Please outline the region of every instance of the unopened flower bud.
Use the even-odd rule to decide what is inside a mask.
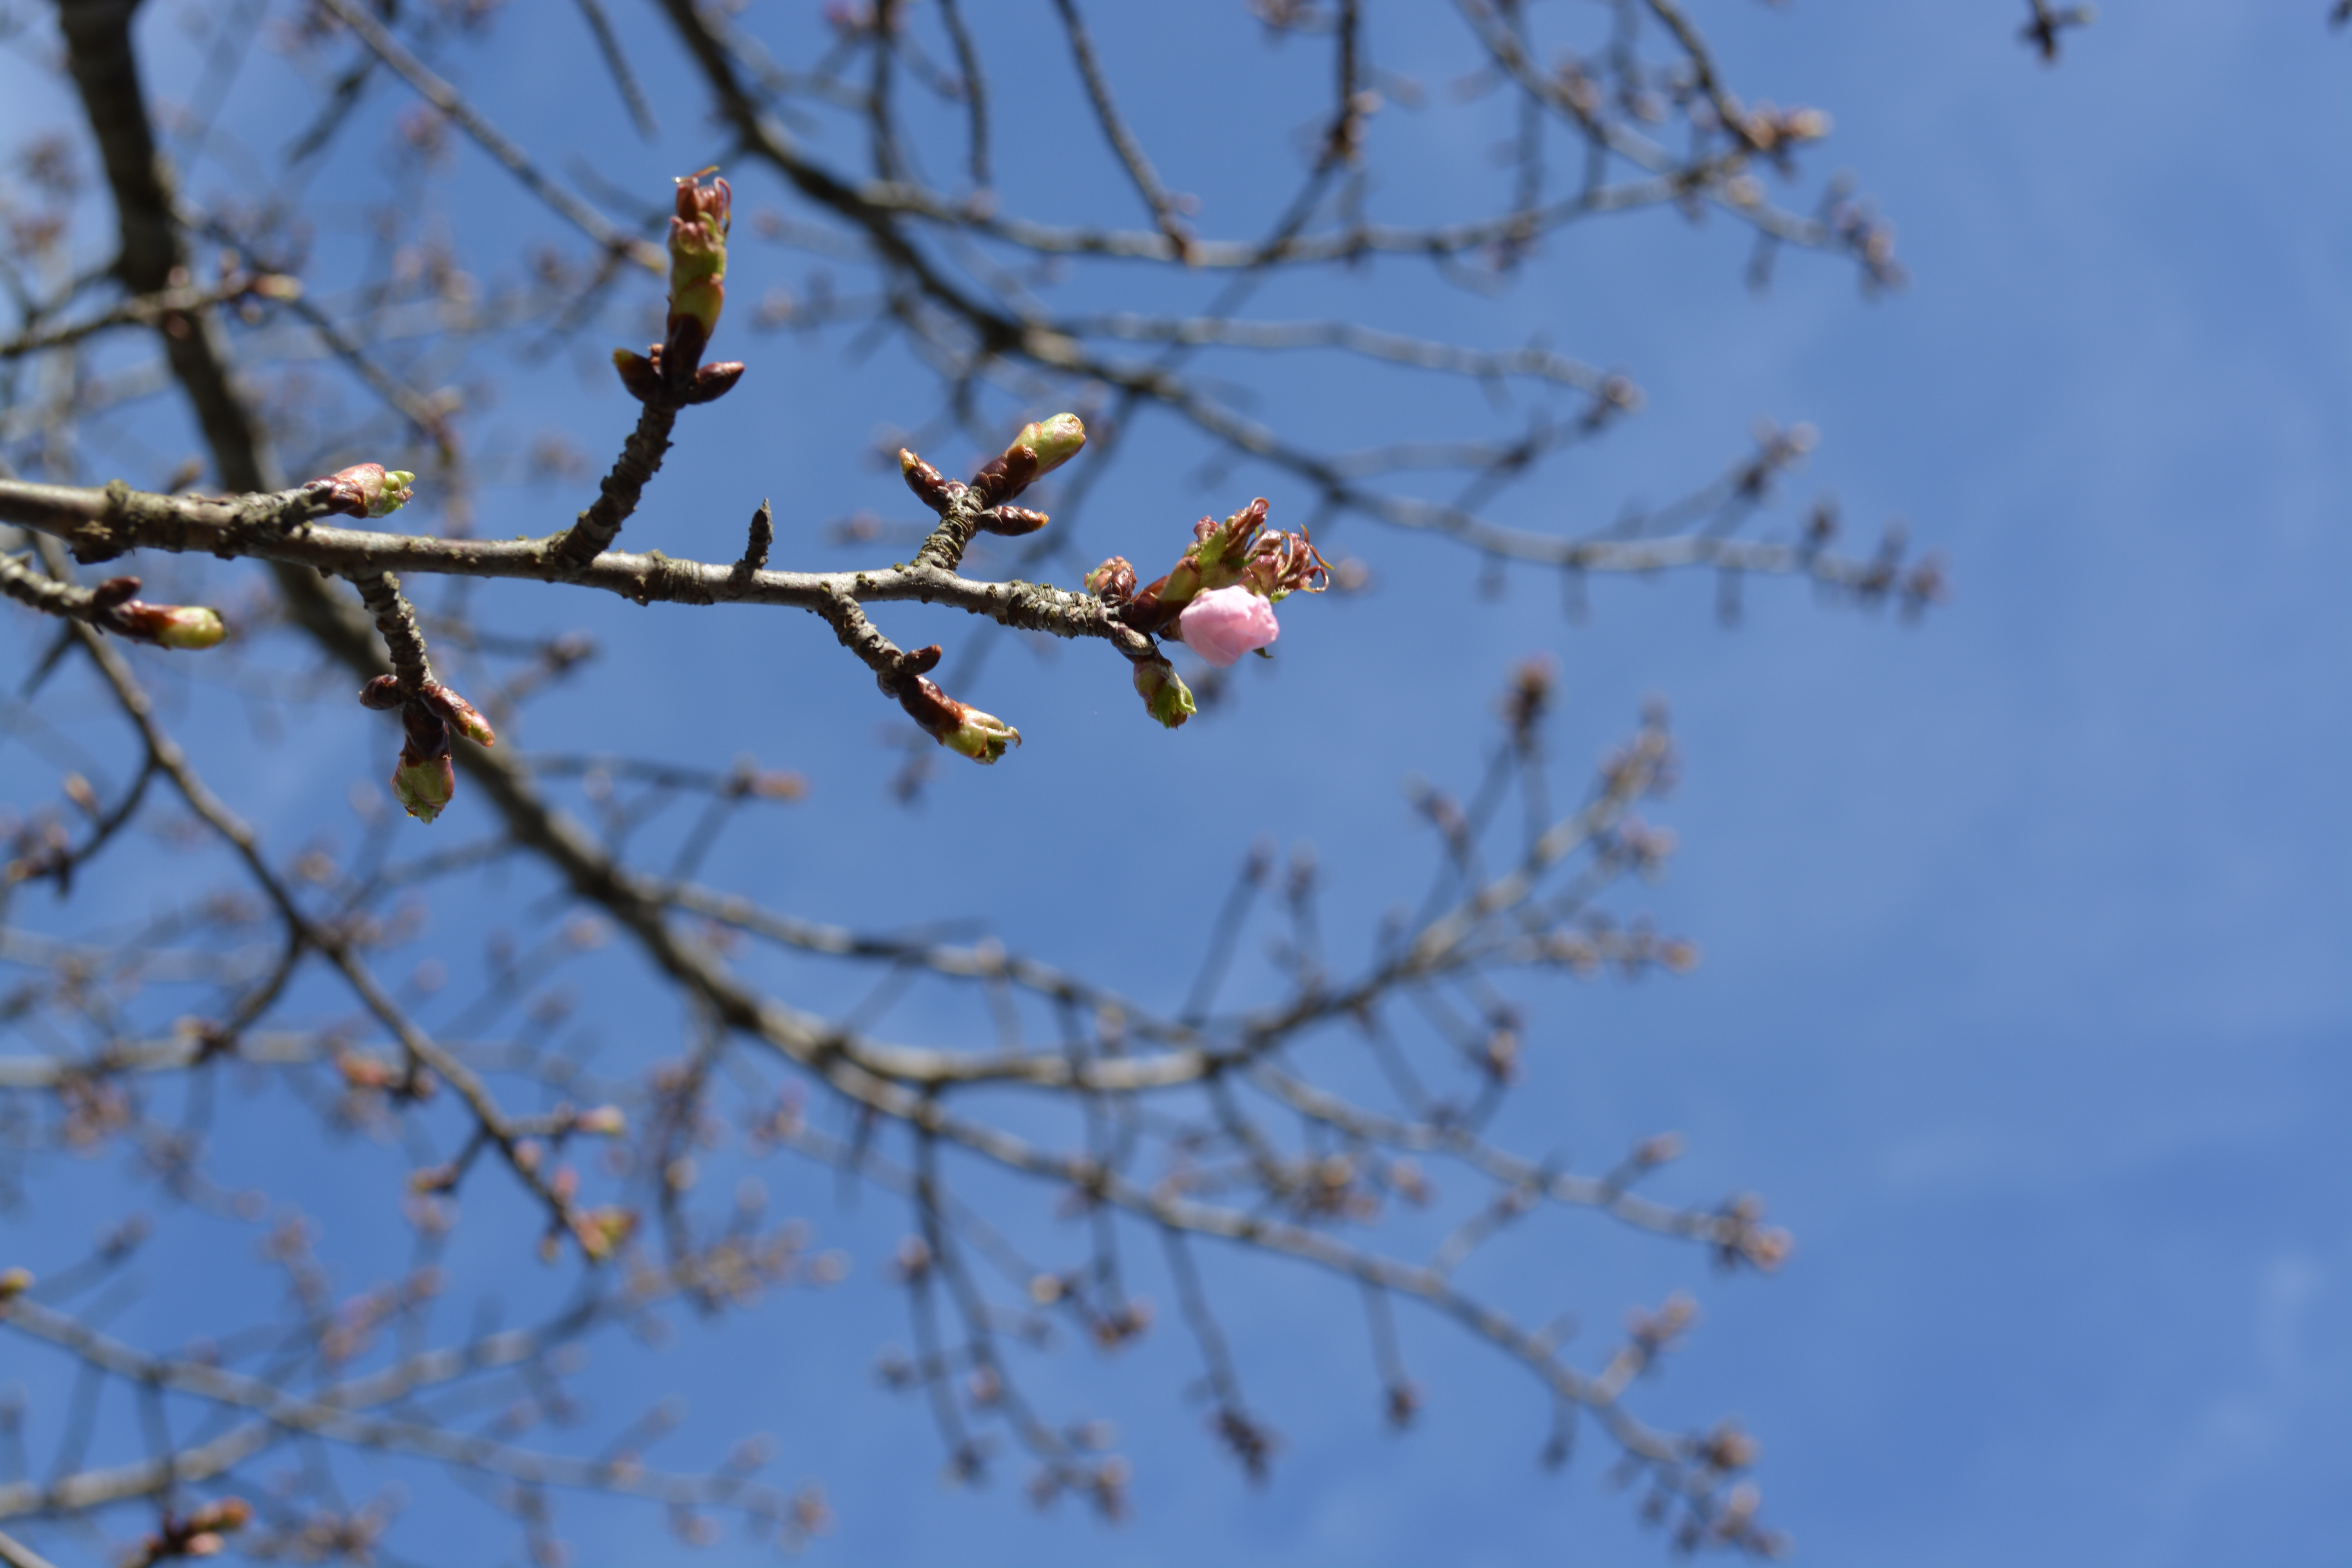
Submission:
[[[495,745],[496,734],[490,724],[468,701],[448,688],[435,682],[426,682],[422,689],[423,698],[446,721],[477,743],[487,747]]]
[[[225,626],[217,612],[210,608],[195,606],[157,606],[163,623],[154,635],[154,640],[163,647],[189,650],[206,648],[218,645],[226,636]]]
[[[971,484],[992,506],[1015,500],[1036,479],[1068,461],[1085,445],[1084,426],[1076,415],[1065,413],[1025,426],[1008,447],[987,464],[973,477]]]
[[[1193,697],[1169,660],[1157,657],[1134,663],[1133,679],[1136,689],[1143,697],[1150,714],[1168,729],[1179,728],[1198,710]]]
[[[13,1267],[0,1272],[0,1306],[30,1289],[36,1280],[30,1270],[21,1267]]]
[[[1024,426],[1012,445],[1028,447],[1035,454],[1038,476],[1051,472],[1076,455],[1085,444],[1087,437],[1083,423],[1076,415],[1066,412]]]
[[[390,781],[394,796],[409,815],[429,825],[454,798],[455,780],[451,756],[445,751],[436,756],[416,756],[405,748]]]
[[[1133,567],[1125,558],[1115,556],[1108,559],[1087,574],[1084,582],[1087,591],[1113,604],[1121,604],[1132,599],[1136,594],[1137,579]]]
[[[387,711],[400,707],[405,700],[400,690],[398,679],[395,675],[384,674],[373,679],[360,689],[359,699],[362,705],[372,710]]]
[[[618,1137],[626,1130],[625,1114],[620,1107],[607,1104],[579,1112],[572,1122],[574,1130],[586,1134]]]
[[[100,617],[105,625],[135,639],[177,649],[192,650],[214,647],[225,639],[226,626],[217,612],[208,607],[150,605],[133,598],[106,610]],[[128,582],[135,591],[138,579],[116,579]]]
[[[665,371],[673,384],[684,384],[699,367],[701,352],[715,331],[724,302],[727,241],[731,214],[731,190],[723,177],[704,187],[699,174],[677,179],[675,214],[669,233],[670,284]]]
[[[403,470],[388,470],[376,462],[353,465],[312,484],[327,486],[326,500],[328,511],[363,518],[382,518],[399,509],[413,497],[414,472]]]
[[[1243,586],[1227,586],[1198,594],[1184,607],[1177,620],[1176,636],[1212,665],[1227,668],[1246,653],[1261,649],[1276,640],[1280,631],[1272,607],[1266,599]]]

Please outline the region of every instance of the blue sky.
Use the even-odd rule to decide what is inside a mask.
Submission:
[[[1707,1321],[1647,1397],[1656,1419],[1696,1424],[1735,1411],[1764,1439],[1767,1506],[1812,1563],[2321,1562],[2340,1552],[2337,1501],[2352,1474],[2352,1238],[2343,1118],[2352,1104],[2352,140],[2344,136],[2352,44],[2311,5],[2116,6],[2047,70],[2014,41],[2012,9],[1808,4],[1706,17],[1733,76],[1756,95],[1831,108],[1837,133],[1816,167],[1852,166],[1898,226],[1911,287],[1872,302],[1833,260],[1789,255],[1767,296],[1743,287],[1744,238],[1655,214],[1566,234],[1509,294],[1479,300],[1398,267],[1268,290],[1263,313],[1330,312],[1499,347],[1528,337],[1639,376],[1648,409],[1504,516],[1578,529],[1711,474],[1760,415],[1814,422],[1823,441],[1780,510],[1831,488],[1861,540],[1894,513],[1951,562],[1957,595],[1916,628],[1752,583],[1739,627],[1718,626],[1708,581],[1597,582],[1581,626],[1534,577],[1483,599],[1471,559],[1351,520],[1336,542],[1373,564],[1374,594],[1286,611],[1280,660],[1210,721],[1162,736],[1085,651],[995,657],[978,700],[1022,724],[1030,743],[1003,767],[942,773],[913,825],[926,838],[1153,865],[1153,910],[1123,922],[1075,921],[1041,889],[978,890],[870,847],[905,836],[870,681],[813,621],[512,598],[546,626],[590,626],[611,651],[598,674],[533,716],[530,743],[763,760],[809,773],[812,801],[730,839],[728,879],[799,913],[875,923],[985,914],[1007,943],[1175,1001],[1213,901],[1254,834],[1314,841],[1333,879],[1334,944],[1360,954],[1378,909],[1420,892],[1399,777],[1467,785],[1496,680],[1529,650],[1558,657],[1566,700],[1552,753],[1570,780],[1658,692],[1674,702],[1685,783],[1657,816],[1682,837],[1672,877],[1638,901],[1706,951],[1691,978],[1536,989],[1528,1079],[1507,1123],[1522,1145],[1601,1164],[1642,1134],[1677,1128],[1692,1151],[1658,1190],[1694,1201],[1753,1187],[1800,1240],[1780,1278],[1718,1279],[1696,1254],[1566,1221],[1496,1250],[1482,1283],[1572,1307],[1602,1334],[1623,1307],[1687,1286]],[[1536,1470],[1544,1411],[1523,1380],[1439,1322],[1407,1322],[1406,1351],[1430,1403],[1416,1432],[1385,1432],[1353,1302],[1322,1279],[1216,1260],[1252,1399],[1286,1440],[1269,1489],[1246,1488],[1177,1394],[1192,1361],[1173,1332],[1111,1363],[1075,1348],[1036,1367],[1041,1403],[1111,1415],[1138,1467],[1137,1520],[1119,1530],[934,1483],[940,1456],[922,1410],[870,1387],[872,1351],[907,1334],[879,1265],[905,1222],[882,1202],[836,1213],[826,1178],[772,1170],[776,1195],[859,1259],[853,1281],[632,1358],[614,1404],[681,1392],[709,1449],[751,1426],[777,1434],[782,1473],[822,1479],[842,1521],[822,1555],[859,1562],[1640,1563],[1662,1556],[1588,1452],[1562,1477]],[[740,341],[752,377],[691,428],[636,532],[677,553],[731,555],[751,500],[779,496],[782,561],[824,517],[904,507],[892,477],[845,460],[882,424],[930,412],[902,357],[845,362],[838,339]],[[1249,233],[1288,170],[1280,119],[1209,113],[1192,81],[1139,73],[1129,105],[1171,185],[1213,195],[1203,228]],[[1282,483],[1244,472],[1204,495],[1184,440],[1139,432],[1087,507],[1087,548],[1147,558],[1192,516]],[[502,121],[551,149],[571,100],[602,91],[565,14],[514,9],[499,26],[544,42],[500,85]],[[238,797],[256,816],[329,820],[371,734],[356,721],[283,742]],[[556,365],[523,374],[487,422],[513,440],[560,426],[598,453],[622,406]],[[1260,394],[1303,429],[1397,433],[1376,382],[1268,367]],[[1495,125],[1440,132],[1393,110],[1375,124],[1402,209],[1479,158]],[[9,1251],[67,1257],[125,1192],[92,1172],[0,1224]],[[651,150],[614,124],[576,133],[608,179],[642,185],[708,158],[679,122]],[[1375,57],[1442,84],[1449,24],[1373,9]],[[1255,106],[1299,73],[1236,26],[1217,102]],[[584,1508],[583,1563],[646,1560],[661,1521]],[[1111,61],[1151,59],[1174,9],[1096,7]],[[515,488],[486,505],[485,532],[548,528],[575,504]],[[383,1206],[355,1185],[319,1198],[360,1258]],[[615,1061],[675,1022],[644,1000],[614,1016]],[[439,199],[478,203],[494,187],[465,159]],[[1100,169],[1066,197],[1073,214],[1120,199]],[[454,1510],[412,1541],[478,1542]],[[779,258],[743,247],[737,298]],[[277,1147],[224,1155],[283,1178]]]

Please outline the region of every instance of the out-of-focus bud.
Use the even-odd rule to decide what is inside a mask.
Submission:
[[[252,1506],[241,1498],[227,1497],[199,1508],[190,1521],[204,1529],[231,1531],[243,1528],[252,1518]]]
[[[13,1267],[0,1272],[0,1307],[30,1289],[36,1280],[31,1271],[22,1267]]]
[[[1123,604],[1136,596],[1137,578],[1133,567],[1125,558],[1115,556],[1105,561],[1087,575],[1084,584],[1088,591],[1113,604]]]
[[[175,649],[195,650],[216,647],[226,637],[226,626],[217,612],[208,607],[151,605],[133,599],[107,612],[104,618],[109,626],[135,639]]]
[[[217,646],[226,637],[226,627],[219,615],[212,608],[194,606],[154,606],[150,609],[162,622],[153,634],[153,640],[166,647],[194,650]]]
[[[488,721],[467,700],[448,688],[435,682],[426,682],[422,689],[423,699],[447,722],[477,743],[486,747],[493,746],[496,742],[495,731]]]
[[[1164,658],[1156,658],[1137,661],[1133,667],[1134,688],[1141,695],[1151,716],[1168,729],[1179,728],[1197,711],[1195,700],[1173,666]]]
[[[1050,521],[1048,514],[1013,506],[999,506],[980,514],[981,526],[986,532],[1007,537],[1020,537],[1043,530]]]
[[[626,390],[641,402],[649,400],[662,391],[662,379],[655,360],[625,349],[615,349],[612,357],[617,373]]]
[[[572,1122],[574,1130],[586,1134],[616,1137],[625,1132],[625,1114],[620,1107],[607,1104],[579,1112]]]
[[[1249,588],[1236,585],[1209,590],[1190,600],[1178,618],[1174,635],[1212,665],[1227,668],[1245,654],[1269,646],[1279,636],[1279,627],[1269,601]]]
[[[637,1223],[637,1216],[633,1211],[617,1207],[601,1207],[579,1215],[573,1224],[574,1234],[587,1256],[593,1260],[601,1261],[608,1258],[633,1234]]]
[[[959,482],[947,479],[941,472],[908,449],[901,447],[898,456],[903,478],[912,492],[935,511],[943,512],[965,487]]]
[[[330,512],[373,519],[388,515],[413,499],[414,472],[386,469],[378,463],[355,464],[310,485],[326,487],[326,505]]]
[[[394,796],[408,814],[429,825],[454,798],[455,780],[451,756],[445,751],[437,756],[414,756],[405,748],[390,781]]]
[[[740,380],[747,367],[740,362],[719,362],[701,366],[696,373],[684,399],[689,405],[708,404],[724,395]]]

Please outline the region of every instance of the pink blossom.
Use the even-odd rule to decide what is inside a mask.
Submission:
[[[1181,641],[1213,666],[1228,667],[1244,654],[1264,647],[1277,639],[1279,628],[1270,602],[1244,586],[1234,585],[1200,593],[1185,605],[1177,622]]]

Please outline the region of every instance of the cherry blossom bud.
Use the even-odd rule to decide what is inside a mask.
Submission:
[[[398,677],[386,673],[374,678],[360,689],[359,699],[362,705],[374,710],[391,710],[403,705],[404,699],[400,690]]]
[[[575,1131],[587,1134],[617,1137],[623,1134],[626,1129],[625,1114],[620,1107],[607,1104],[579,1112],[575,1117],[572,1124]]]
[[[1082,448],[1087,436],[1082,423],[1076,415],[1066,413],[1024,426],[1012,444],[976,474],[971,484],[991,506],[1013,500],[1038,478],[1066,463]]]
[[[1206,591],[1192,598],[1177,619],[1176,636],[1212,665],[1227,668],[1246,653],[1260,649],[1276,641],[1280,630],[1269,602],[1244,586],[1230,586]]]
[[[0,1306],[30,1289],[35,1282],[35,1277],[30,1270],[20,1267],[14,1267],[0,1272]]]
[[[704,187],[698,174],[677,180],[676,211],[669,231],[670,286],[664,373],[674,386],[684,386],[699,368],[702,351],[715,331],[724,302],[727,241],[731,214],[731,190],[723,177]]]
[[[311,481],[312,486],[327,486],[326,503],[330,512],[373,519],[389,515],[412,499],[415,473],[404,470],[387,470],[376,462],[352,465],[324,479]]]
[[[445,751],[436,756],[415,756],[404,749],[390,782],[394,796],[409,815],[427,824],[433,821],[454,797],[455,783],[451,756]]]
[[[1066,412],[1024,426],[1012,445],[1029,447],[1035,454],[1038,476],[1051,472],[1076,456],[1086,443],[1087,436],[1082,421],[1074,414]]]
[[[447,722],[477,743],[488,747],[495,745],[496,736],[491,725],[468,701],[446,686],[428,681],[422,688],[423,700]]]
[[[194,650],[213,647],[224,640],[226,629],[218,613],[208,607],[148,605],[134,598],[104,613],[104,624],[133,638],[176,649]],[[130,579],[134,590],[138,580]]]
[[[1137,661],[1132,668],[1135,689],[1143,698],[1150,715],[1167,728],[1177,729],[1197,711],[1195,700],[1173,666],[1164,658],[1156,658]]]
[[[1088,591],[1113,604],[1122,604],[1135,597],[1137,580],[1133,567],[1125,558],[1115,556],[1108,559],[1087,574],[1084,584]]]

